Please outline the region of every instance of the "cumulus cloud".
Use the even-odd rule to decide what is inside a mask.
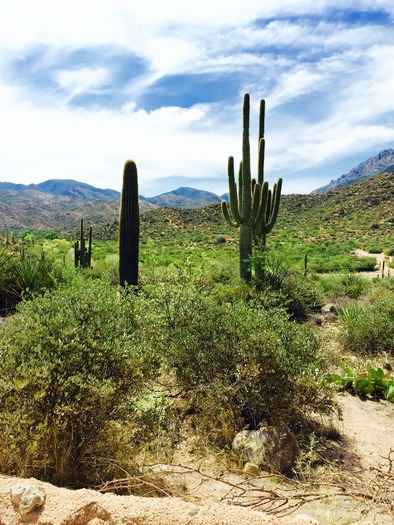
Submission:
[[[227,190],[226,164],[228,155],[241,156],[242,94],[248,90],[252,98],[251,132],[256,133],[259,98],[267,98],[267,176],[272,180],[283,175],[285,191],[309,191],[353,167],[349,162],[361,161],[394,142],[393,112],[394,62],[393,6],[390,0],[245,0],[241,3],[226,4],[218,0],[204,0],[186,3],[182,0],[131,2],[124,0],[55,3],[48,0],[16,0],[3,11],[0,21],[0,126],[2,133],[1,180],[20,182],[37,182],[52,178],[73,178],[99,186],[120,189],[123,161],[133,157],[139,168],[141,193],[156,194],[169,189],[168,184],[190,180],[196,186],[223,193]]]

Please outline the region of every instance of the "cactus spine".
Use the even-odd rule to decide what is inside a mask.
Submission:
[[[135,162],[130,160],[125,163],[123,175],[123,183],[120,208],[119,233],[119,277],[121,286],[131,285],[136,287],[138,283],[139,242],[139,231],[140,227],[139,212],[138,187],[138,177],[137,168]]]
[[[278,179],[271,192],[268,187],[268,182],[264,181],[264,169],[265,147],[264,131],[265,113],[265,101],[261,100],[260,104],[258,150],[258,164],[257,181],[251,177],[250,147],[249,132],[250,110],[250,95],[245,93],[243,108],[243,130],[242,159],[238,173],[238,186],[235,181],[234,164],[234,158],[230,157],[228,163],[229,197],[229,203],[222,201],[222,210],[225,220],[231,225],[239,228],[239,257],[240,275],[243,280],[250,282],[252,277],[251,264],[251,258],[253,250],[253,238],[258,239],[265,247],[267,234],[271,231],[276,221],[280,202],[282,179]]]
[[[80,240],[74,243],[74,264],[75,268],[79,267],[84,268],[90,268],[91,266],[92,238],[92,227],[89,228],[88,246],[86,249],[86,240],[84,234],[84,222],[81,218],[80,229]]]

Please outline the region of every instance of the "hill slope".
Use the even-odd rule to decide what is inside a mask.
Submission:
[[[270,239],[287,238],[293,242],[298,240],[315,242],[348,238],[372,238],[390,240],[392,244],[394,223],[394,172],[386,172],[376,177],[322,194],[283,195],[277,224],[270,235]],[[18,231],[23,229],[68,231],[77,229],[81,218],[85,219],[86,225],[98,226],[102,225],[106,232],[116,237],[119,201],[103,200],[81,201],[64,196],[57,196],[31,190],[17,191],[7,190],[0,193],[0,231]],[[142,230],[147,237],[157,241],[173,236],[175,232],[184,236],[215,235],[230,235],[236,238],[238,230],[227,225],[221,215],[220,204],[212,204],[198,209],[172,208],[152,208],[153,204],[140,200]]]

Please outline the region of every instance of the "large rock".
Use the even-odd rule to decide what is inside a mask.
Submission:
[[[261,468],[286,473],[295,467],[295,465],[299,450],[297,441],[294,435],[288,428],[282,427],[263,427],[259,429],[250,431],[244,430],[237,434],[234,439],[232,445],[233,450],[240,456],[243,461],[252,463],[257,465]]]
[[[13,504],[19,508],[19,513],[24,516],[34,509],[41,507],[45,503],[46,495],[45,489],[41,486],[35,484],[31,484],[26,486],[16,485],[11,486],[10,491],[11,500]]]

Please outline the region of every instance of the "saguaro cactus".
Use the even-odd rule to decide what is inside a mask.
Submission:
[[[278,179],[271,192],[268,186],[268,182],[264,181],[264,169],[265,147],[264,131],[265,117],[265,101],[261,99],[260,106],[259,125],[257,181],[251,177],[250,145],[249,134],[250,108],[250,95],[245,93],[243,108],[243,133],[242,156],[238,174],[238,186],[235,181],[234,164],[234,158],[230,157],[228,163],[229,195],[229,203],[222,201],[222,210],[225,220],[231,225],[240,228],[239,237],[239,255],[240,275],[246,282],[250,282],[252,274],[251,267],[251,258],[253,250],[253,237],[260,239],[264,247],[266,240],[266,236],[272,229],[276,221],[280,200],[282,179]]]
[[[140,227],[139,212],[138,187],[138,177],[136,163],[130,160],[125,163],[123,175],[123,183],[120,208],[119,233],[119,279],[122,286],[128,285],[137,286],[138,282],[139,244],[139,231]]]
[[[84,234],[84,222],[81,218],[80,233],[80,240],[74,243],[74,265],[76,269],[79,265],[82,268],[91,268],[92,239],[92,227],[89,228],[88,246],[86,249],[86,240]]]

